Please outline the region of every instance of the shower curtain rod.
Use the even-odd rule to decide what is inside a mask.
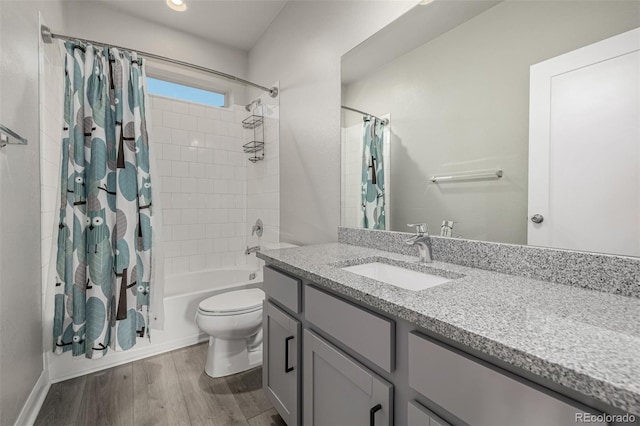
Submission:
[[[155,54],[108,44],[91,40],[52,33],[49,27],[41,24],[41,36],[44,42],[48,44],[52,43],[53,39],[68,40],[72,41],[75,40],[95,45],[116,48],[120,50],[132,50],[141,56],[166,62],[208,73],[233,81],[260,89],[269,93],[271,97],[275,98],[278,94],[278,87],[273,87],[269,88],[249,81],[229,74],[208,68]]]
[[[374,115],[354,108],[343,105],[341,105],[341,108],[344,109],[358,113],[364,115],[373,117],[381,121],[383,125],[387,125],[390,121],[386,118],[380,118]]]

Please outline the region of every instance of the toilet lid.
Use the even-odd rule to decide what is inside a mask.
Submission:
[[[201,311],[215,313],[226,313],[252,310],[262,306],[263,301],[265,297],[265,293],[261,289],[254,288],[228,292],[220,294],[207,298],[200,303],[199,308]]]

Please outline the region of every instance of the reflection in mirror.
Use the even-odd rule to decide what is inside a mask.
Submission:
[[[418,6],[342,57],[342,105],[389,119],[381,155],[384,166],[384,225],[376,228],[408,232],[407,223],[428,222],[433,234],[480,240],[545,246],[640,256],[640,85],[640,30],[632,31],[640,26],[640,1],[515,1],[491,2],[439,0]],[[365,125],[362,114],[342,110],[342,226],[375,228],[370,221],[365,221],[367,188],[371,185],[370,162],[365,150]]]
[[[347,119],[343,120],[342,138],[343,142],[342,147],[342,182],[347,183],[343,191],[342,208],[344,220],[356,226],[369,229],[388,230],[390,222],[389,206],[390,190],[389,172],[390,164],[390,150],[389,117],[378,117],[363,111],[342,104],[341,109],[349,114]]]

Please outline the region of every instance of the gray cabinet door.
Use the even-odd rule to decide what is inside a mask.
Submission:
[[[263,389],[266,395],[288,426],[297,426],[299,422],[299,390],[300,376],[299,367],[300,323],[267,300],[264,301],[263,342]]]
[[[328,426],[345,425],[354,426],[365,425],[387,426],[393,424],[393,386],[389,383],[368,370],[310,331],[304,330],[304,406],[303,413],[305,426]]]

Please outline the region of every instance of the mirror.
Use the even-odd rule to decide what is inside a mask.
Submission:
[[[342,163],[341,226],[412,232],[407,223],[428,222],[431,234],[487,241],[537,245],[636,256],[640,256],[640,93],[639,79],[640,3],[632,1],[463,1],[437,0],[420,4],[342,57]]]

